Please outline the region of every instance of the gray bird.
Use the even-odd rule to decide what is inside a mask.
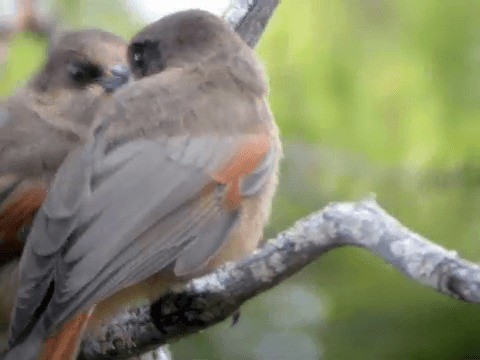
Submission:
[[[20,256],[29,227],[36,212],[46,197],[51,182],[56,171],[70,150],[85,140],[96,112],[101,104],[109,99],[112,92],[128,81],[129,75],[127,59],[127,43],[116,35],[100,30],[83,30],[64,33],[51,45],[46,63],[26,86],[0,104],[0,328],[8,324],[15,291],[16,267],[9,263]]]
[[[132,302],[156,300],[169,286],[207,272],[226,262],[242,258],[257,247],[268,219],[277,181],[278,164],[281,153],[278,131],[266,100],[267,87],[263,69],[252,50],[219,18],[204,11],[192,10],[170,15],[148,26],[131,40],[128,53],[131,70],[137,80],[118,90],[100,112],[90,139],[68,156],[59,169],[47,199],[37,214],[20,263],[20,285],[10,329],[10,350],[3,359],[45,359],[56,360],[75,359],[83,330],[115,314],[116,310]]]

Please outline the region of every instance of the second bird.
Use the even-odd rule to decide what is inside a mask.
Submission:
[[[129,77],[126,55],[127,43],[116,35],[100,30],[82,30],[63,33],[51,44],[47,60],[40,70],[25,87],[19,90],[0,105],[0,330],[9,322],[12,303],[16,288],[17,259],[19,258],[34,215],[46,197],[54,174],[70,150],[85,141],[96,112],[109,97],[114,90],[127,82]]]

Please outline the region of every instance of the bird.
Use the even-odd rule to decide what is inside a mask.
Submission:
[[[17,265],[34,215],[45,199],[56,171],[69,151],[86,139],[95,114],[101,103],[108,100],[113,92],[130,79],[127,58],[127,41],[113,34],[96,28],[63,32],[55,38],[50,46],[45,63],[26,85],[0,104],[0,328],[8,325],[13,301],[16,293],[16,281]]]
[[[278,181],[278,169],[282,151],[278,129],[268,103],[268,84],[263,66],[255,54],[221,18],[202,10],[186,10],[166,16],[146,27],[130,40],[127,56],[134,80],[116,91],[97,114],[89,139],[68,155],[57,172],[47,198],[35,217],[19,266],[19,286],[10,327],[9,350],[2,359],[75,359],[83,333],[100,322],[106,321],[129,304],[156,300],[170,287],[206,273],[227,262],[241,259],[256,249],[261,241]]]

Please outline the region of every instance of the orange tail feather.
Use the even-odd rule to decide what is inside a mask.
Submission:
[[[87,313],[77,315],[76,317],[66,323],[57,334],[53,335],[46,340],[44,344],[40,360],[75,360],[78,353],[80,342],[84,331],[92,313],[93,309]]]

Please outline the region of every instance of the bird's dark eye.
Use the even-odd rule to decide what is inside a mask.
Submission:
[[[163,50],[162,42],[159,40],[154,41],[150,40],[139,40],[134,42],[129,46],[128,53],[130,68],[136,77],[143,77],[158,73],[165,69],[165,54]]]
[[[78,62],[74,61],[69,63],[67,67],[68,72],[71,79],[77,83],[83,85],[87,85],[85,84],[91,83],[99,79],[102,75],[102,71],[99,67],[95,65],[90,63]]]
[[[137,72],[144,76],[147,74],[147,67],[145,59],[146,49],[146,44],[144,43],[134,43],[131,47],[131,65],[135,72]]]

